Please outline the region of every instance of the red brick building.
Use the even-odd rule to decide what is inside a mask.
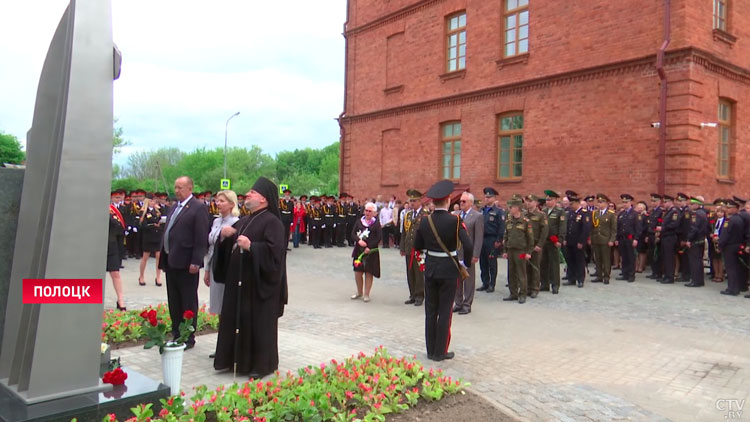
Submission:
[[[683,191],[708,197],[750,193],[750,167],[745,162],[750,153],[750,0],[591,0],[574,2],[546,0],[349,0],[346,26],[346,81],[344,110],[339,120],[341,128],[341,189],[357,196],[394,193],[402,198],[407,188],[425,189],[440,178],[449,178],[476,193],[491,184],[506,198],[512,193],[540,192],[547,188],[616,195],[625,191],[642,198],[654,190]]]

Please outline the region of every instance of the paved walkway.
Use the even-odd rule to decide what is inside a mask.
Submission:
[[[699,421],[750,420],[750,405],[741,415],[728,413],[750,399],[750,299],[718,295],[724,284],[712,283],[704,288],[688,289],[681,284],[663,285],[639,276],[634,284],[618,281],[608,285],[587,283],[583,289],[563,286],[559,295],[543,294],[522,304],[500,301],[507,291],[504,287],[492,294],[477,292],[472,313],[464,316],[454,314],[451,349],[457,358],[439,363],[450,375],[472,383],[472,388],[521,421]],[[369,353],[382,344],[394,355],[415,355],[429,366],[424,347],[424,309],[402,304],[408,295],[402,259],[397,249],[381,250],[382,277],[375,282],[370,303],[348,299],[355,289],[349,248],[314,250],[303,245],[289,254],[288,264],[290,295],[286,314],[280,321],[279,343],[281,372],[348,356],[363,351]],[[233,382],[232,373],[215,373],[208,355],[215,348],[216,334],[199,336],[196,348],[186,353],[182,386],[186,390],[201,383],[212,387]],[[123,271],[127,307],[132,308],[166,301],[166,289],[153,286],[153,258],[149,262],[150,283],[146,288],[137,286],[137,264],[131,258]],[[113,351],[113,355],[122,357],[122,362],[158,379],[161,373],[158,352],[137,347]],[[106,291],[105,308],[114,307],[114,296],[111,288]],[[201,283],[199,294],[202,303],[208,300],[208,289]],[[500,274],[505,274],[505,262],[500,260]],[[497,286],[506,284],[503,276]]]

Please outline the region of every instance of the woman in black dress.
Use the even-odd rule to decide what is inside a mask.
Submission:
[[[351,296],[353,300],[363,297],[364,302],[370,302],[370,293],[374,277],[380,278],[380,270],[379,253],[377,249],[382,237],[382,230],[377,218],[377,208],[374,203],[370,202],[365,205],[364,211],[364,215],[361,219],[357,220],[350,235],[355,244],[352,254],[353,259],[353,267],[357,289],[357,293]]]
[[[156,271],[155,282],[156,286],[161,286],[160,277],[161,271],[158,266],[160,251],[160,245],[164,229],[164,225],[162,221],[162,215],[159,202],[153,199],[147,198],[144,203],[139,220],[140,224],[139,229],[141,233],[142,251],[143,254],[141,258],[140,267],[139,285],[145,286],[144,274],[147,263],[151,253],[155,253],[155,263]]]
[[[106,271],[110,274],[117,297],[117,310],[126,310],[124,303],[124,299],[122,295],[122,284],[119,270],[121,265],[122,258],[120,254],[121,250],[120,245],[124,242],[125,220],[115,205],[110,204],[109,211],[109,221],[108,244],[107,254]]]

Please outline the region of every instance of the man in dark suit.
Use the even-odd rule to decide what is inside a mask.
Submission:
[[[183,312],[191,309],[197,316],[198,308],[198,300],[197,291],[199,280],[199,274],[208,246],[208,235],[210,227],[208,210],[204,203],[193,196],[193,180],[186,176],[182,176],[175,180],[175,194],[177,201],[170,211],[162,241],[159,267],[165,271],[166,277],[169,311],[172,322],[172,334],[175,338],[179,337],[179,326],[183,319]],[[187,348],[192,348],[196,342],[192,333],[187,342]],[[197,318],[193,318],[193,325],[195,329]]]
[[[457,252],[459,238],[463,248],[463,262],[468,263],[472,262],[473,244],[462,224],[459,216],[452,215],[448,210],[450,195],[454,188],[453,181],[442,180],[431,187],[426,196],[433,199],[435,211],[431,216],[422,218],[415,236],[414,246],[415,250],[426,250],[425,277],[425,309],[426,321],[425,325],[427,354],[430,359],[437,361],[454,358],[454,353],[448,351],[450,340],[451,314],[456,292],[456,280],[459,276]]]

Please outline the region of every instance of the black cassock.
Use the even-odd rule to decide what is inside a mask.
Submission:
[[[221,313],[214,368],[218,370],[233,368],[235,352],[237,346],[237,372],[243,374],[251,373],[265,375],[278,369],[278,318],[282,316],[287,297],[286,268],[286,243],[284,239],[284,228],[279,218],[267,210],[262,210],[253,214],[243,217],[232,226],[239,231],[233,236],[222,240],[217,246],[214,273],[215,279],[225,283],[225,288]],[[243,251],[235,246],[238,235],[246,235],[251,241],[250,251]],[[235,333],[239,307],[239,334]]]

